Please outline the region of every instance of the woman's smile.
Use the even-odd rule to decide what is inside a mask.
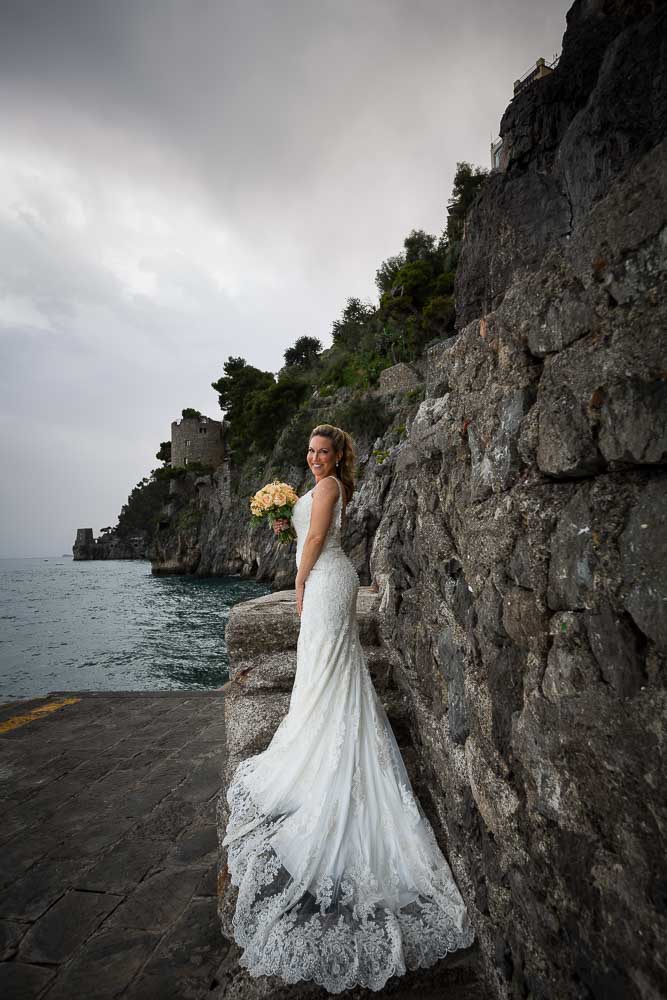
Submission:
[[[340,459],[342,455],[336,456],[330,438],[316,434],[310,441],[307,453],[307,463],[317,482],[321,479],[335,473],[336,465],[336,461]]]

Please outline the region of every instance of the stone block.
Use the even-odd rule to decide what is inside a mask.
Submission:
[[[492,494],[506,491],[516,479],[522,464],[518,448],[520,431],[523,419],[534,401],[534,391],[530,389],[521,389],[513,391],[499,402],[495,418],[496,427],[486,445],[471,423],[467,430],[471,459],[471,485],[475,499],[482,499]]]
[[[466,663],[464,652],[453,636],[451,630],[445,628],[440,634],[438,641],[438,658],[440,667],[447,682],[447,719],[450,735],[454,742],[464,744],[469,732],[469,724],[465,694],[465,673]]]
[[[518,647],[525,649],[541,650],[546,644],[545,634],[547,623],[547,617],[545,613],[539,606],[534,591],[518,587],[512,587],[507,590],[503,597],[503,612],[502,621],[504,630]]]
[[[664,376],[650,380],[635,376],[616,381],[606,386],[601,394],[598,445],[602,454],[610,463],[647,464],[665,463],[667,456],[667,380]]]
[[[553,610],[575,610],[588,608],[592,605],[595,561],[591,530],[591,513],[587,488],[583,488],[573,496],[561,513],[552,536],[547,595],[548,606]]]
[[[180,799],[175,793],[166,797],[149,815],[143,822],[134,827],[132,831],[132,839],[139,840],[155,841],[174,840],[185,827],[189,826],[196,814],[196,807],[191,802]]]
[[[581,401],[569,386],[566,377],[560,380],[550,379],[548,370],[540,381],[538,399],[538,432],[537,465],[542,472],[556,478],[585,477],[602,471],[605,464],[597,446],[590,424],[582,408]]]
[[[0,995],[8,1000],[33,1000],[42,993],[55,975],[55,970],[41,966],[18,962],[0,962]]]
[[[600,599],[598,612],[585,614],[588,640],[600,672],[605,681],[613,687],[621,697],[630,697],[647,681],[642,648],[638,634],[620,609],[615,610],[607,600]]]
[[[133,840],[130,833],[127,839],[122,840],[112,848],[87,871],[76,876],[73,885],[91,891],[123,893],[129,892],[152,869],[159,865],[164,857],[168,854],[172,846],[169,840]]]
[[[75,997],[93,1000],[110,1000],[122,993],[151,955],[160,940],[159,933],[116,927],[101,930],[91,937],[78,954],[59,974],[49,993],[49,1000],[71,1000]]]
[[[4,962],[13,957],[16,953],[19,944],[28,929],[28,925],[6,920],[0,920],[0,962]]]
[[[151,931],[163,931],[171,925],[187,905],[201,876],[199,869],[178,867],[174,865],[146,877],[126,898],[108,919],[105,926],[137,929]]]
[[[216,912],[216,898],[193,899],[160,944],[138,978],[127,992],[127,1000],[196,1000],[209,995],[215,972],[228,945],[222,937]]]
[[[426,352],[425,374],[426,378],[426,398],[432,399],[445,395],[451,387],[451,361],[449,353],[456,340],[455,335],[429,347]]]
[[[25,874],[0,894],[0,916],[13,918],[25,921],[34,921],[56,901],[72,883],[72,879],[76,877],[86,865],[79,861],[42,861],[37,863]]]
[[[297,612],[293,591],[280,591],[238,604],[231,610],[226,629],[226,638],[230,659],[230,678],[234,679],[234,663],[247,663],[255,658],[278,652],[295,650],[298,637],[300,620]]]
[[[629,514],[626,525],[619,539],[623,578],[623,603],[639,629],[663,651],[667,650],[667,617],[665,604],[667,592],[667,479],[664,474],[646,484],[638,501]]]
[[[591,331],[594,322],[593,297],[587,293],[580,281],[575,278],[563,288],[563,275],[556,270],[552,278],[554,285],[553,294],[549,294],[551,290],[542,288],[539,296],[527,296],[527,301],[538,305],[541,314],[536,315],[530,324],[527,337],[528,347],[532,354],[541,357],[561,350]]]
[[[211,864],[216,857],[217,847],[217,837],[215,827],[213,823],[200,828],[190,828],[183,832],[174,846],[166,862],[168,865],[181,866],[195,866],[199,867]]]
[[[79,946],[88,938],[104,919],[121,902],[122,896],[105,893],[70,890],[57,901],[31,928],[21,943],[20,956],[22,961],[46,964],[62,964],[70,958]]]
[[[542,687],[545,697],[555,704],[563,697],[575,694],[601,683],[600,671],[589,646],[586,628],[586,615],[582,612],[562,612],[552,616],[549,629],[552,640],[547,659],[547,664],[543,678]]]
[[[379,378],[379,392],[383,394],[388,394],[407,391],[420,385],[421,381],[419,375],[411,365],[401,362],[381,371]]]
[[[225,719],[227,731],[227,753],[232,752],[236,755],[250,756],[263,750],[268,744],[289,707],[290,695],[285,692],[274,692],[270,693],[251,691],[239,693],[231,691],[225,701]]]

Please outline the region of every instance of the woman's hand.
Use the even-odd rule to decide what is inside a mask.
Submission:
[[[276,537],[281,531],[289,529],[291,522],[288,518],[282,518],[274,521],[272,526]]]
[[[297,612],[301,618],[303,606],[303,602],[305,590],[305,581],[300,580],[298,576],[295,584]]]

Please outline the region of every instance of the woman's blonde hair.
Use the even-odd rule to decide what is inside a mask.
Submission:
[[[349,503],[355,488],[355,453],[353,441],[349,433],[336,426],[324,423],[316,426],[310,433],[309,441],[316,436],[323,436],[331,439],[335,454],[342,452],[342,457],[336,471],[346,491],[346,498]]]

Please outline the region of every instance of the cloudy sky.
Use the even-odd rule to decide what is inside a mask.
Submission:
[[[0,412],[3,472],[0,517],[0,556],[42,556],[70,552],[76,527],[112,525],[132,486],[157,464],[154,453],[185,405],[219,417],[217,396],[210,387],[230,354],[266,370],[278,371],[284,350],[305,333],[331,344],[330,329],[350,295],[376,302],[374,278],[378,264],[398,251],[412,227],[440,234],[457,160],[488,166],[489,144],[512,93],[512,83],[541,55],[548,59],[560,51],[568,2],[538,0],[97,0],[0,0]]]

